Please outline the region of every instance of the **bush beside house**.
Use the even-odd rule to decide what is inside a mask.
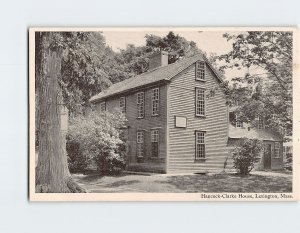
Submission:
[[[293,157],[292,153],[287,153],[286,156],[286,160],[284,166],[285,169],[289,171],[292,171],[293,169]]]
[[[262,150],[263,146],[262,142],[256,139],[251,139],[243,138],[240,142],[235,148],[233,152],[233,161],[234,167],[237,171],[239,174],[246,175],[250,173],[254,167],[255,163],[259,161],[260,157],[260,153]]]
[[[126,120],[123,114],[118,111],[111,113],[107,112],[101,113],[92,112],[87,116],[79,116],[70,120],[70,125],[68,135],[68,144],[67,149],[68,155],[69,167],[71,172],[81,172],[87,169],[89,163],[95,163],[97,170],[100,174],[116,174],[125,168],[126,148],[124,138],[121,139],[121,130],[124,128]]]

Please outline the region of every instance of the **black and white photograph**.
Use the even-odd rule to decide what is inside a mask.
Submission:
[[[212,200],[235,201],[292,201],[297,199],[296,165],[296,155],[293,151],[294,98],[295,78],[299,63],[296,58],[297,29],[288,27],[274,28],[193,28],[185,27],[156,28],[29,28],[29,57],[30,197],[30,201],[103,201],[107,200],[156,201],[208,201]]]

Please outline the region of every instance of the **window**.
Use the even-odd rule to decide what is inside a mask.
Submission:
[[[205,158],[205,132],[200,131],[196,131],[195,135],[196,137],[195,142],[196,140],[196,159],[201,159]]]
[[[205,80],[205,62],[201,61],[198,61],[196,64],[196,80],[203,80],[201,81]]]
[[[138,118],[144,118],[144,92],[139,92],[141,93],[137,93],[137,106],[138,114]]]
[[[240,121],[238,115],[235,115],[236,128],[242,128],[243,126],[243,122]]]
[[[158,147],[159,149],[159,130],[155,129],[156,130],[151,130],[151,157],[158,157],[159,152]]]
[[[138,131],[137,134],[137,157],[143,157],[144,155],[144,132],[142,131]]]
[[[125,113],[126,111],[126,101],[125,97],[120,97],[119,103],[119,107],[120,107],[122,113]]]
[[[239,106],[239,100],[235,99],[233,102],[234,107],[235,106]]]
[[[275,142],[274,149],[274,158],[279,158],[280,156],[280,152],[279,154],[280,150],[280,146],[279,142]]]
[[[106,102],[104,101],[100,103],[100,112],[102,112],[106,111]]]
[[[264,127],[264,118],[263,117],[259,115],[258,118],[258,127],[259,129],[263,129]]]
[[[159,88],[156,88],[152,90],[152,116],[155,116],[159,114]]]
[[[205,91],[204,89],[196,88],[196,116],[205,116]]]

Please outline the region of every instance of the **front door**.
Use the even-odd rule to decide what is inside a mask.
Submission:
[[[265,144],[264,151],[264,169],[271,169],[271,144]]]

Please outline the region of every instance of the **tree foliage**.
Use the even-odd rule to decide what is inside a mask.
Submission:
[[[250,31],[245,33],[235,34],[231,34],[227,33],[223,35],[228,41],[232,42],[232,50],[228,53],[220,56],[219,58],[227,63],[221,69],[236,69],[255,70],[260,72],[246,72],[245,76],[241,77],[233,77],[230,82],[225,83],[226,92],[229,97],[229,103],[239,102],[237,111],[243,121],[249,122],[256,126],[256,119],[257,115],[263,115],[266,119],[266,126],[285,135],[291,135],[292,129],[292,64],[293,60],[292,47],[293,41],[291,32],[269,31]]]
[[[171,30],[167,35],[162,37],[151,34],[148,34],[145,36],[146,40],[146,45],[142,46],[136,46],[132,44],[129,44],[126,49],[122,49],[119,54],[116,55],[117,62],[123,66],[124,66],[126,71],[130,73],[131,76],[140,74],[148,71],[149,67],[149,56],[157,51],[167,51],[169,54],[169,64],[173,63],[183,57],[188,57],[200,52],[200,50],[197,46],[195,42],[186,40],[185,38],[175,34]]]
[[[263,146],[262,142],[256,139],[251,139],[243,138],[235,148],[233,152],[233,159],[234,167],[237,171],[240,174],[245,175],[249,174],[254,167],[255,163],[259,161],[260,156],[259,156],[261,151],[262,151]]]

